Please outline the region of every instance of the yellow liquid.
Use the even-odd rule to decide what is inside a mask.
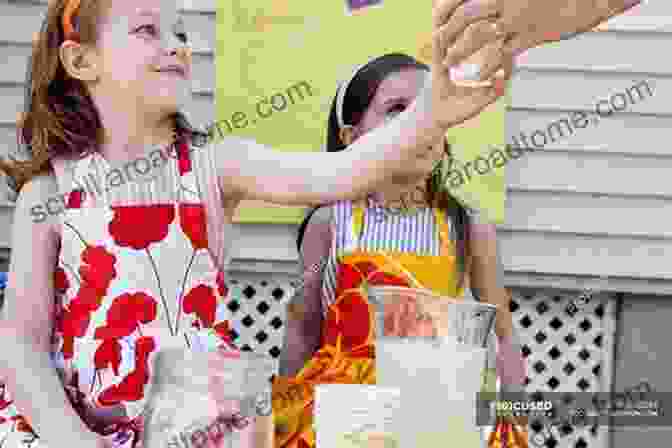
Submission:
[[[402,446],[411,446],[415,448],[459,447],[460,448],[478,448],[482,446],[481,432],[472,423],[468,423],[462,416],[448,416],[445,425],[441,430],[417,430],[410,434],[401,436]]]
[[[398,448],[401,446],[396,436],[388,433],[361,433],[357,434],[345,434],[339,437],[334,448]]]
[[[432,448],[445,447],[478,448],[482,445],[481,433],[472,424],[468,425],[463,417],[456,416],[447,418],[445,426],[439,430],[433,431],[411,429],[410,432],[398,435],[394,434],[369,434],[365,433],[353,434],[344,434],[337,439],[334,448],[399,448],[403,446],[411,446],[415,448]],[[318,445],[316,448],[323,448]],[[407,430],[411,428],[403,428]]]

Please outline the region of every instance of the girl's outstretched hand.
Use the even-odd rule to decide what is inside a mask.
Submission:
[[[509,54],[516,55],[545,43],[563,40],[593,29],[610,18],[621,14],[639,4],[643,0],[554,0],[550,1],[528,0],[470,0],[462,3],[451,17],[446,26],[448,33],[459,33],[470,25],[475,19],[482,20],[487,19],[495,21],[498,33],[506,38],[504,50]],[[466,51],[470,51],[469,47],[457,45],[448,53],[451,60],[459,60]]]
[[[505,82],[513,67],[513,58],[502,51],[504,41],[492,22],[481,17],[467,18],[459,22],[465,25],[458,28],[452,24],[456,21],[463,0],[434,0],[432,52],[432,105],[435,120],[443,127],[448,128],[459,124],[479,114],[483,109],[497,100],[505,93]],[[479,65],[465,64],[473,54],[478,56]],[[459,49],[459,58],[454,56]]]

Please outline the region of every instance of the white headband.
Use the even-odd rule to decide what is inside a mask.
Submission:
[[[336,112],[339,128],[342,129],[346,127],[344,120],[344,105],[345,95],[347,91],[349,85],[354,79],[362,68],[364,68],[369,62],[358,66],[357,66],[348,79],[340,84],[337,95],[336,102]]]

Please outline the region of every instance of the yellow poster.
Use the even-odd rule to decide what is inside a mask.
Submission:
[[[216,94],[218,134],[246,137],[281,150],[321,151],[325,147],[328,113],[339,83],[350,75],[354,67],[387,53],[406,53],[425,63],[429,63],[432,0],[242,0],[219,1],[217,13]],[[501,99],[474,119],[449,132],[460,172],[451,177],[448,185],[456,195],[469,205],[485,211],[489,218],[500,223],[504,215],[504,196],[503,163],[492,160],[493,147],[503,147],[505,100]],[[239,222],[280,223],[299,223],[303,216],[303,208],[278,206],[260,202],[246,201],[241,206],[235,219]]]

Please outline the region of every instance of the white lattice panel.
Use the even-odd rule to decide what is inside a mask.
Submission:
[[[596,293],[586,304],[580,305],[575,313],[568,311],[568,304],[580,295],[580,291],[568,291],[529,289],[513,289],[511,310],[520,335],[523,353],[527,363],[526,392],[605,392],[611,390],[611,367],[613,356],[616,301],[612,294]],[[282,347],[287,303],[295,292],[296,278],[286,274],[231,273],[226,276],[234,340],[241,349],[271,355],[278,360]],[[607,448],[606,428],[578,428],[568,425],[553,428],[551,437],[539,438],[538,425],[532,422],[530,432],[530,448]]]
[[[285,318],[286,314],[286,305],[294,293],[296,283],[293,277],[285,274],[229,273],[226,277],[228,308],[231,313],[230,319],[234,341],[241,350],[269,355],[278,360],[283,342]]]
[[[581,292],[531,289],[512,289],[513,301],[511,308],[514,314],[514,323],[520,332],[522,348],[527,364],[526,392],[540,392],[542,397],[544,392],[570,393],[583,392],[589,393],[610,391],[614,341],[616,300],[612,294],[595,293],[587,303],[578,305],[574,313],[567,305],[576,300]],[[539,422],[532,422],[530,426],[530,448],[607,448],[607,428],[575,427],[570,424],[560,425],[552,430],[549,438],[548,432],[540,432]]]

